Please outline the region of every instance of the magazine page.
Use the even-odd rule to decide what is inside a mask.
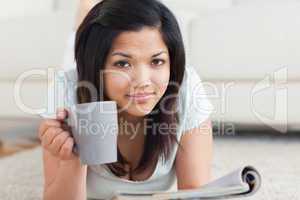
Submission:
[[[198,189],[191,189],[181,190],[174,192],[151,191],[135,192],[130,192],[122,191],[116,192],[113,199],[121,200],[148,199],[164,200],[167,199],[204,199],[220,199],[237,197],[253,195],[259,188],[261,184],[261,176],[255,168],[251,166],[246,166],[237,169],[205,185]]]

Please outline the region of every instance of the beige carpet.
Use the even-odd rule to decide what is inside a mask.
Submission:
[[[263,181],[261,189],[254,196],[243,199],[252,200],[300,200],[300,134],[289,137],[285,136],[279,136],[275,134],[271,135],[261,135],[255,134],[247,134],[236,136],[222,136],[215,137],[214,148],[214,158],[213,173],[214,178],[218,177],[238,167],[249,164],[254,166],[261,172]],[[42,199],[42,186],[43,182],[42,175],[42,169],[41,150],[39,147],[34,149],[19,153],[13,156],[0,159],[0,200],[27,200]]]

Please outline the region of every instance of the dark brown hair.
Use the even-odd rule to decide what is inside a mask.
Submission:
[[[91,83],[96,89],[99,94],[103,93],[103,95],[98,95],[93,99],[87,87],[77,87],[77,93],[78,103],[85,103],[95,101],[104,101],[109,100],[103,90],[104,86],[99,74],[100,70],[104,67],[108,53],[115,38],[121,33],[125,31],[138,31],[145,27],[151,27],[158,28],[168,49],[170,57],[170,82],[164,95],[156,105],[152,112],[145,117],[149,123],[146,127],[150,127],[152,123],[177,124],[179,123],[177,108],[179,86],[181,85],[183,79],[185,68],[185,52],[182,38],[178,23],[174,15],[167,7],[157,0],[104,0],[94,6],[85,18],[79,27],[76,33],[75,52],[75,59],[77,64],[78,82],[85,81]],[[162,155],[165,162],[170,156],[172,149],[176,142],[180,146],[176,136],[177,129],[168,129],[167,134],[157,134],[156,130],[147,130],[143,154],[138,166],[134,171],[142,171],[148,167],[151,161],[156,161]],[[124,169],[124,165],[128,162],[123,158],[118,148],[118,162],[107,164],[110,170],[118,176],[124,176],[129,172]],[[166,113],[161,110],[161,101],[164,100],[164,108],[171,112]],[[171,96],[175,98],[168,98]]]

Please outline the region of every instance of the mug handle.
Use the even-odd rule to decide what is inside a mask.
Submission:
[[[69,113],[68,112],[68,117],[64,119],[64,121],[69,127],[71,124],[70,119],[71,121],[70,116],[70,112],[72,112],[72,110],[71,106],[70,106],[66,107],[66,108]],[[72,150],[75,154],[79,155],[78,147],[76,143],[74,143],[73,150]],[[72,131],[71,134],[74,140],[73,134]]]

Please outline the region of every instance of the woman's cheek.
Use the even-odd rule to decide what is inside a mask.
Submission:
[[[162,76],[157,76],[155,80],[155,81],[157,88],[158,92],[160,95],[161,97],[164,94],[167,89],[167,88],[169,84],[169,75],[160,75]]]
[[[107,76],[106,74],[105,80],[106,90],[108,95],[110,99],[119,100],[125,96],[128,86],[129,82],[127,76],[126,76],[122,74],[108,74]]]
[[[168,85],[165,83],[160,83],[159,88],[158,86],[159,90],[159,95],[162,96],[164,96],[162,95],[166,92]]]

